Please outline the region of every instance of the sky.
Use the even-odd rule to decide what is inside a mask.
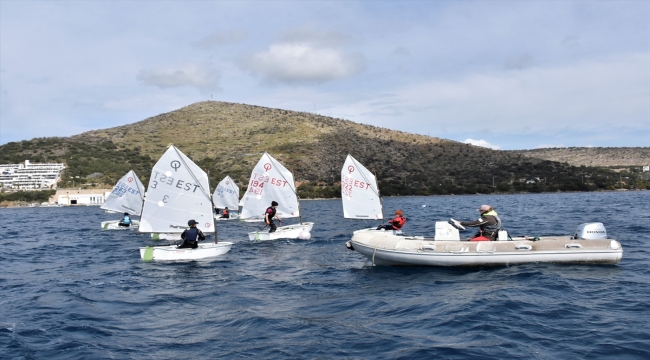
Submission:
[[[156,1],[58,1],[0,0],[0,144],[48,136],[70,136],[87,131],[129,124],[200,101],[216,100],[315,113],[395,130],[449,139],[502,150],[584,146],[607,147],[650,146],[650,1]]]

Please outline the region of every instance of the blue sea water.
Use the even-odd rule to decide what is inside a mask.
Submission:
[[[0,265],[0,359],[28,359],[319,358],[421,358],[464,359],[469,358],[520,359],[650,359],[650,191],[638,192],[418,197],[396,197],[383,199],[386,215],[401,207],[408,219],[405,232],[415,235],[433,235],[435,220],[478,218],[477,207],[485,202],[495,207],[512,235],[570,235],[581,222],[603,221],[610,236],[619,240],[625,252],[619,265],[567,265],[545,264],[473,268],[377,267],[365,262],[361,255],[344,247],[353,230],[377,224],[342,219],[341,200],[302,201],[303,220],[315,222],[311,240],[283,240],[268,242],[250,242],[245,234],[262,226],[232,221],[218,224],[220,240],[235,242],[230,253],[212,260],[162,263],[141,261],[137,247],[154,244],[148,236],[134,231],[101,231],[99,221],[117,218],[95,207],[0,209]]]

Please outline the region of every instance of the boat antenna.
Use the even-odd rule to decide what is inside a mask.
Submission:
[[[210,201],[211,205],[211,215],[213,227],[215,235],[215,243],[218,243],[216,224],[213,213],[214,205],[212,198],[208,195],[209,193],[209,178],[207,179],[208,183],[208,191],[207,194],[201,183],[190,169],[190,168],[184,160],[179,151],[175,146],[171,145],[179,157],[179,158],[190,174],[195,182],[198,184],[204,195]]]

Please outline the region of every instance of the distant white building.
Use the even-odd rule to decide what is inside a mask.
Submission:
[[[643,172],[647,172],[650,171],[650,166],[643,166]]]
[[[0,184],[5,189],[10,189],[33,190],[54,188],[60,177],[62,171],[66,165],[58,163],[36,163],[32,164],[29,160],[25,160],[25,164],[0,164]]]
[[[64,189],[62,190],[58,190],[55,196],[56,202],[60,205],[102,205],[109,194],[110,194],[111,190],[93,189],[82,190]]]

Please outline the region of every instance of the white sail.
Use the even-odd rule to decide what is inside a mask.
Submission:
[[[239,202],[239,188],[232,179],[227,175],[217,186],[214,193],[212,197],[214,205],[217,208],[223,209],[223,208],[227,207],[232,210],[237,210]]]
[[[207,174],[186,156],[174,146],[170,146],[158,162],[154,165],[148,187],[140,223],[139,232],[181,233],[187,227],[187,222],[192,219],[198,222],[197,227],[205,232],[214,232],[213,207],[209,193],[209,183]]]
[[[123,213],[128,213],[131,215],[140,215],[142,211],[144,195],[144,187],[143,185],[133,170],[131,170],[118,181],[111,192],[107,197],[105,201],[101,206],[102,209]]]
[[[370,219],[372,220],[383,219],[383,215],[381,201],[375,176],[355,159],[350,155],[348,155],[341,172],[341,191],[344,214],[344,218],[359,219]]]
[[[299,217],[298,199],[293,176],[291,172],[271,156],[265,152],[262,157],[253,170],[251,176],[247,190],[241,201],[242,207],[240,219],[259,218],[263,218],[266,209],[270,206],[272,201],[278,202],[277,215],[281,218]]]

